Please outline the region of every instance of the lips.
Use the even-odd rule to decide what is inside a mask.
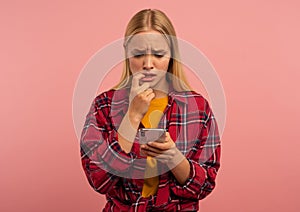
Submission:
[[[142,73],[146,76],[142,78],[141,81],[145,82],[149,82],[153,81],[156,76],[156,74],[150,73]]]

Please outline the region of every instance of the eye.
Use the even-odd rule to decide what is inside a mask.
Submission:
[[[141,57],[145,55],[145,52],[141,51],[134,51],[131,53],[133,57],[137,58]]]
[[[164,51],[153,51],[152,54],[157,58],[161,58],[165,56],[166,52]]]
[[[142,53],[135,53],[134,52],[133,57],[138,58],[144,56],[144,54]]]
[[[160,58],[164,57],[164,54],[154,54],[155,57]]]

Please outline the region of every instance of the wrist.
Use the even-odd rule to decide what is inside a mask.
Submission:
[[[128,113],[128,117],[130,121],[130,122],[132,125],[137,127],[137,129],[139,125],[143,118],[143,115],[138,113],[136,113],[129,111]]]
[[[185,160],[186,160],[185,156],[178,150],[176,146],[175,145],[174,150],[175,152],[174,157],[173,157],[168,161],[167,165],[171,170],[178,166],[181,163]]]
[[[137,132],[138,126],[138,125],[132,123],[132,122],[129,117],[128,113],[126,113],[118,129],[118,133],[125,139],[130,142],[134,142],[135,137]]]

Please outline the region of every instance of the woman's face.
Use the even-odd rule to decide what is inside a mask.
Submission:
[[[169,63],[171,54],[169,46],[165,37],[159,32],[152,30],[151,31],[143,32],[137,34],[132,37],[128,44],[127,52],[127,56],[129,60],[130,69],[133,75],[137,74],[141,74],[145,75],[140,79],[140,84],[147,82],[150,84],[150,87],[154,88],[160,84],[167,83],[166,78],[166,74],[168,70]]]

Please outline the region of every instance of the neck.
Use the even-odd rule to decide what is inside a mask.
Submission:
[[[160,90],[154,90],[155,98],[155,99],[160,98],[166,97],[167,95],[167,93]]]
[[[166,83],[158,84],[160,85],[155,86],[155,88],[153,88],[155,96],[155,98],[161,98],[167,96],[169,89],[169,85],[166,81]]]

